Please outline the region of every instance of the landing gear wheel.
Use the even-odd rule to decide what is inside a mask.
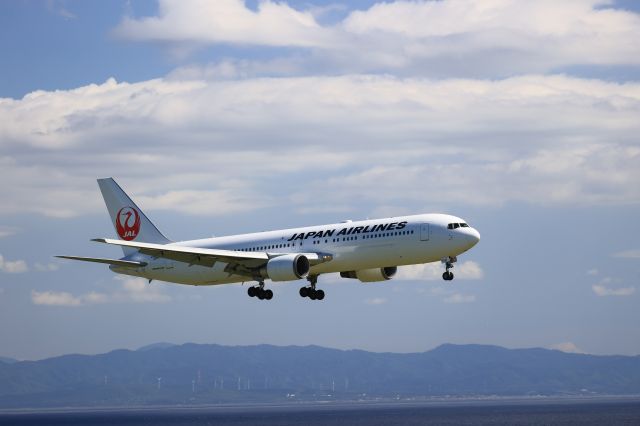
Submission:
[[[457,262],[457,258],[454,256],[453,257],[449,256],[441,259],[441,262],[445,264],[447,270],[443,273],[442,277],[445,281],[449,281],[453,280],[454,276],[454,274],[449,270],[454,267],[453,263]]]
[[[316,290],[316,286],[318,277],[318,275],[314,275],[306,277],[310,285],[307,287],[301,287],[299,293],[301,297],[307,297],[312,300],[323,300],[325,295],[324,291],[320,290]]]
[[[261,300],[271,300],[273,297],[273,291],[264,288],[264,281],[259,281],[257,286],[252,286],[247,289],[247,294],[251,297],[256,297]]]

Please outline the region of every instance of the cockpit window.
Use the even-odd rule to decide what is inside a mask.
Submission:
[[[456,229],[460,227],[468,227],[470,226],[466,223],[451,223],[447,225],[448,230],[449,229]]]

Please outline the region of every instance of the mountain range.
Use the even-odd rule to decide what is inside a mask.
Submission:
[[[348,400],[373,398],[464,397],[491,396],[625,395],[640,394],[640,356],[601,356],[568,353],[545,349],[513,349],[484,345],[443,345],[427,352],[403,354],[331,349],[315,346],[224,346],[213,344],[191,344],[175,345],[162,343],[147,346],[136,351],[118,350],[98,355],[68,355],[36,361],[0,362],[0,407],[119,406],[166,404],[208,404],[238,402],[270,402],[310,400]]]

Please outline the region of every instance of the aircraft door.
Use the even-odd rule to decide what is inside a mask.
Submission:
[[[424,223],[420,225],[420,240],[423,241],[428,241],[430,236],[430,226],[428,223]]]

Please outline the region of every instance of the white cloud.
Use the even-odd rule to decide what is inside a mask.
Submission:
[[[50,12],[60,16],[66,19],[74,19],[78,17],[66,8],[64,0],[60,1],[61,0],[49,0],[45,3],[47,8]]]
[[[38,305],[54,306],[73,307],[77,307],[87,305],[108,303],[115,301],[113,295],[109,295],[102,293],[92,292],[77,296],[67,292],[46,291],[40,292],[32,289],[31,294],[31,299],[33,304]]]
[[[476,301],[476,297],[475,295],[463,294],[459,293],[455,293],[443,299],[444,303],[471,303]]]
[[[27,263],[23,260],[17,260],[13,261],[5,260],[3,256],[0,253],[0,271],[8,273],[20,273],[27,272],[28,268]]]
[[[81,306],[83,302],[82,298],[73,296],[73,295],[67,292],[55,292],[49,291],[39,292],[35,290],[31,290],[31,300],[36,305],[57,306],[74,307]]]
[[[45,264],[41,263],[36,263],[35,262],[34,267],[37,271],[44,272],[51,272],[55,271],[59,269],[59,265],[54,263],[49,263]]]
[[[113,300],[112,296],[102,293],[95,292],[91,292],[81,296],[81,300],[83,301],[83,304],[99,304],[108,303]]]
[[[640,259],[640,249],[632,249],[634,250],[629,250],[618,252],[612,255],[613,257],[620,258],[636,259]]]
[[[236,192],[234,189],[222,189],[215,191],[181,190],[175,190],[164,193],[154,197],[139,197],[140,203],[151,210],[156,209],[163,210],[167,209],[179,211],[190,214],[211,216],[212,215],[229,214],[246,210],[248,205],[253,209],[264,207],[270,204],[269,200],[262,196],[257,195],[253,196],[248,196],[241,191]],[[248,192],[251,189],[247,187],[243,189]]]
[[[442,287],[432,287],[427,290],[428,289],[420,289],[419,292],[427,292],[433,295],[440,296],[453,294],[455,291],[450,288]]]
[[[599,274],[599,270],[595,268],[589,270],[585,273],[588,275],[594,276]]]
[[[554,344],[550,346],[550,349],[553,349],[568,353],[586,353],[578,347],[572,342],[563,342],[561,343]]]
[[[635,287],[632,286],[630,287],[612,288],[604,285],[605,284],[593,284],[592,287],[593,292],[598,296],[602,297],[607,296],[632,296],[635,292]]]
[[[472,280],[481,279],[484,277],[484,273],[480,266],[477,262],[471,261],[463,261],[455,270],[456,272],[455,277],[459,279],[463,279]]]
[[[310,12],[300,12],[290,7],[284,2],[261,1],[256,12],[246,7],[243,0],[217,0],[213,2],[206,0],[159,0],[159,16],[136,19],[126,17],[114,32],[121,37],[139,41],[143,40],[172,43],[189,43],[194,44],[215,43],[256,44],[271,46],[293,46],[314,47],[329,46],[333,40],[328,31],[321,27]]]
[[[442,280],[442,274],[445,268],[440,262],[431,262],[433,263],[403,266],[398,268],[398,272],[394,279],[407,280]],[[484,275],[483,270],[477,262],[471,261],[457,262],[453,269],[455,279],[472,280],[482,279]]]
[[[110,293],[105,293],[91,292],[81,295],[75,296],[67,292],[59,292],[51,291],[39,292],[32,289],[31,296],[32,302],[37,305],[61,306],[74,307],[87,305],[111,303],[166,303],[172,300],[171,296],[164,294],[158,286],[148,284],[145,279],[137,278],[117,276],[113,279],[121,283],[120,288]]]
[[[114,278],[122,282],[122,292],[118,292],[112,295],[112,300],[120,302],[151,303],[165,303],[172,300],[170,296],[162,293],[159,286],[148,283],[145,279],[141,278],[121,277],[119,276]]]
[[[19,229],[17,228],[5,226],[0,226],[0,238],[3,238],[14,235],[19,232]]]
[[[379,305],[387,303],[387,299],[383,298],[367,298],[369,299],[365,299],[364,303],[370,305]]]
[[[501,80],[444,80],[404,79],[388,76],[353,75],[332,77],[269,78],[215,81],[182,81],[159,79],[132,84],[113,81],[66,91],[34,92],[19,100],[0,100],[0,178],[13,184],[0,186],[0,214],[36,213],[57,217],[71,217],[104,209],[94,177],[115,175],[143,208],[178,210],[188,214],[230,214],[284,204],[304,213],[313,205],[329,206],[335,211],[350,211],[354,205],[379,206],[402,205],[413,211],[424,204],[424,193],[444,203],[493,206],[514,201],[535,204],[625,205],[640,202],[639,150],[634,136],[640,133],[640,83],[619,84],[560,76],[526,76]]]
[[[632,286],[628,287],[621,287],[615,288],[611,286],[617,281],[610,277],[605,277],[597,284],[592,285],[592,289],[596,295],[601,297],[608,296],[632,296],[635,292],[635,287]]]
[[[440,262],[432,262],[434,263],[420,264],[416,265],[400,266],[394,279],[401,280],[433,280],[442,279],[442,274],[444,269]]]
[[[127,16],[114,31],[121,37],[133,40],[165,43],[173,50],[180,46],[187,50],[209,44],[227,44],[293,47],[308,49],[307,68],[332,73],[338,72],[389,71],[416,75],[465,76],[501,76],[525,72],[543,72],[576,64],[640,64],[640,46],[633,41],[640,39],[640,17],[634,12],[603,7],[614,3],[606,0],[591,0],[564,2],[549,0],[525,2],[515,0],[475,1],[458,1],[454,0],[413,2],[403,1],[380,2],[365,10],[352,11],[339,23],[322,26],[315,20],[313,6],[305,11],[295,10],[285,2],[261,1],[257,11],[250,10],[241,0],[197,1],[161,0],[158,16],[135,19]],[[280,54],[300,55],[296,52]]]
[[[417,289],[417,293],[422,294],[427,294],[439,297],[444,303],[472,303],[476,301],[476,296],[472,294],[466,294],[457,292],[455,287],[449,285],[447,286],[442,286],[425,288],[421,288]]]

